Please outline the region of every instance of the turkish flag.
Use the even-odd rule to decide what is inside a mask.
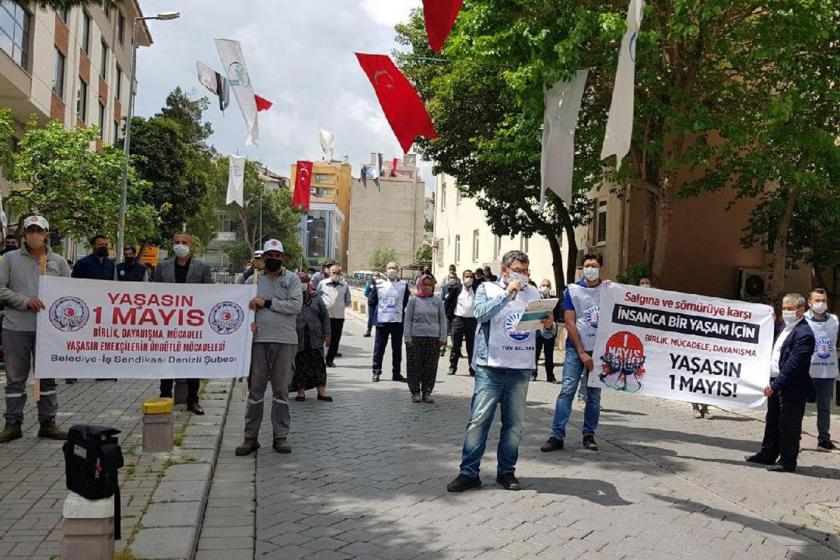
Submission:
[[[421,99],[411,84],[387,55],[380,55],[356,53],[359,62],[373,86],[386,117],[404,152],[408,153],[417,135],[432,139],[437,137],[437,133]]]
[[[310,208],[310,192],[313,168],[313,163],[310,161],[297,161],[296,166],[295,186],[292,201],[292,207],[301,207],[308,211]]]
[[[264,111],[270,109],[273,105],[273,103],[255,94],[255,99],[258,112]]]
[[[436,52],[440,52],[453,26],[464,0],[423,0],[425,25],[427,32],[430,47]]]

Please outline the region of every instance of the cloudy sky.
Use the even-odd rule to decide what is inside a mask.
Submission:
[[[277,172],[288,176],[291,163],[299,159],[320,160],[319,127],[334,131],[336,139],[335,159],[348,155],[357,177],[360,163],[368,163],[370,152],[382,152],[386,159],[401,155],[401,150],[379,106],[372,87],[357,62],[353,52],[390,53],[395,47],[394,24],[406,19],[411,9],[422,4],[418,0],[140,0],[145,16],[171,10],[181,11],[180,20],[150,22],[154,45],[138,50],[138,79],[140,85],[136,102],[136,113],[148,117],[160,109],[168,92],[179,86],[196,95],[210,95],[197,81],[195,61],[199,60],[220,71],[221,65],[213,38],[240,40],[255,92],[275,103],[271,110],[259,114],[260,146],[245,147],[246,129],[235,99],[223,116],[216,103],[205,114],[215,130],[210,142],[222,153],[238,153],[261,161]],[[430,184],[432,166],[423,164],[423,178]]]

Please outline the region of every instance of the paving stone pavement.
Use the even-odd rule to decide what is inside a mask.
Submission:
[[[84,380],[71,386],[59,381],[59,412],[57,420],[65,429],[75,424],[93,424],[114,427],[122,431],[118,436],[125,458],[125,467],[120,470],[123,540],[117,542],[117,551],[130,546],[134,558],[191,558],[200,526],[222,424],[227,410],[230,380],[210,381],[203,389],[202,403],[207,414],[201,418],[185,412],[183,406],[176,406],[173,421],[176,434],[182,433],[182,444],[169,453],[142,453],[142,401],[157,394],[158,381],[140,380],[122,380],[118,382],[96,382]],[[36,560],[59,558],[62,537],[62,506],[67,494],[62,443],[37,439],[37,413],[29,384],[22,439],[0,446],[0,558],[25,558]],[[0,390],[5,384],[5,377],[0,375]]]
[[[332,403],[317,402],[311,393],[305,403],[292,402],[291,456],[272,452],[268,414],[262,432],[262,447],[256,460],[256,558],[371,559],[458,558],[545,559],[810,559],[839,559],[840,454],[816,453],[814,437],[804,436],[799,474],[773,474],[743,463],[743,455],[756,451],[763,428],[759,414],[736,414],[718,410],[714,420],[693,419],[689,405],[605,392],[598,438],[602,450],[593,454],[580,446],[581,406],[575,405],[565,451],[543,454],[539,450],[549,431],[558,386],[539,381],[530,385],[526,425],[517,472],[524,486],[521,492],[506,492],[494,482],[498,421],[494,424],[483,464],[483,489],[459,495],[447,494],[445,486],[457,473],[472,388],[463,363],[458,376],[445,376],[446,366],[441,361],[434,404],[413,404],[404,384],[369,381],[372,339],[360,337],[365,324],[355,313],[347,322],[338,368],[329,370],[328,391],[337,399]],[[245,488],[239,486],[245,499],[220,518],[233,522],[238,514],[250,515]],[[250,477],[253,459],[233,458],[230,465],[244,465],[237,483]],[[805,428],[814,434],[814,411],[810,406]],[[240,532],[231,530],[230,537],[250,535],[247,525]],[[228,558],[206,554],[199,559]],[[246,549],[237,558],[249,557]]]

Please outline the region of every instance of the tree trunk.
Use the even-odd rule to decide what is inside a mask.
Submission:
[[[644,214],[642,231],[643,239],[643,263],[652,267],[655,243],[654,237],[656,214],[656,200],[653,194],[644,188],[641,193],[644,198]]]
[[[670,195],[663,192],[660,200],[656,207],[655,224],[656,222],[651,270],[653,277],[661,284],[663,280],[667,255],[669,236],[669,227],[673,211],[673,207]]]
[[[784,295],[787,263],[789,230],[798,195],[800,191],[799,187],[792,187],[785,197],[785,206],[783,214],[776,230],[775,239],[772,249],[771,264],[771,275],[769,283],[768,293],[774,304],[780,303]]]
[[[566,274],[566,284],[570,284],[576,282],[576,275],[578,248],[575,237],[574,227],[568,222],[564,227],[569,246],[568,247]]]
[[[561,291],[561,286],[565,285],[564,278],[563,261],[562,248],[558,236],[554,235],[546,236],[552,253],[552,266],[554,274],[554,279],[553,281],[558,295]]]

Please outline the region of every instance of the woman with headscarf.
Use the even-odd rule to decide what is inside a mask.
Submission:
[[[443,301],[434,294],[436,281],[433,276],[425,274],[418,279],[416,295],[411,297],[406,308],[404,336],[407,350],[408,385],[412,396],[412,401],[416,403],[423,402],[430,403],[435,402],[431,396],[436,379],[440,348],[446,344],[447,336],[447,323]]]
[[[317,387],[317,400],[332,402],[332,397],[326,395],[326,369],[324,353],[324,347],[330,343],[330,324],[329,315],[326,305],[316,293],[315,287],[306,273],[302,272],[298,274],[303,288],[303,306],[297,318],[298,350],[295,359],[295,371],[290,389],[297,392],[296,401],[306,401],[305,391]]]

